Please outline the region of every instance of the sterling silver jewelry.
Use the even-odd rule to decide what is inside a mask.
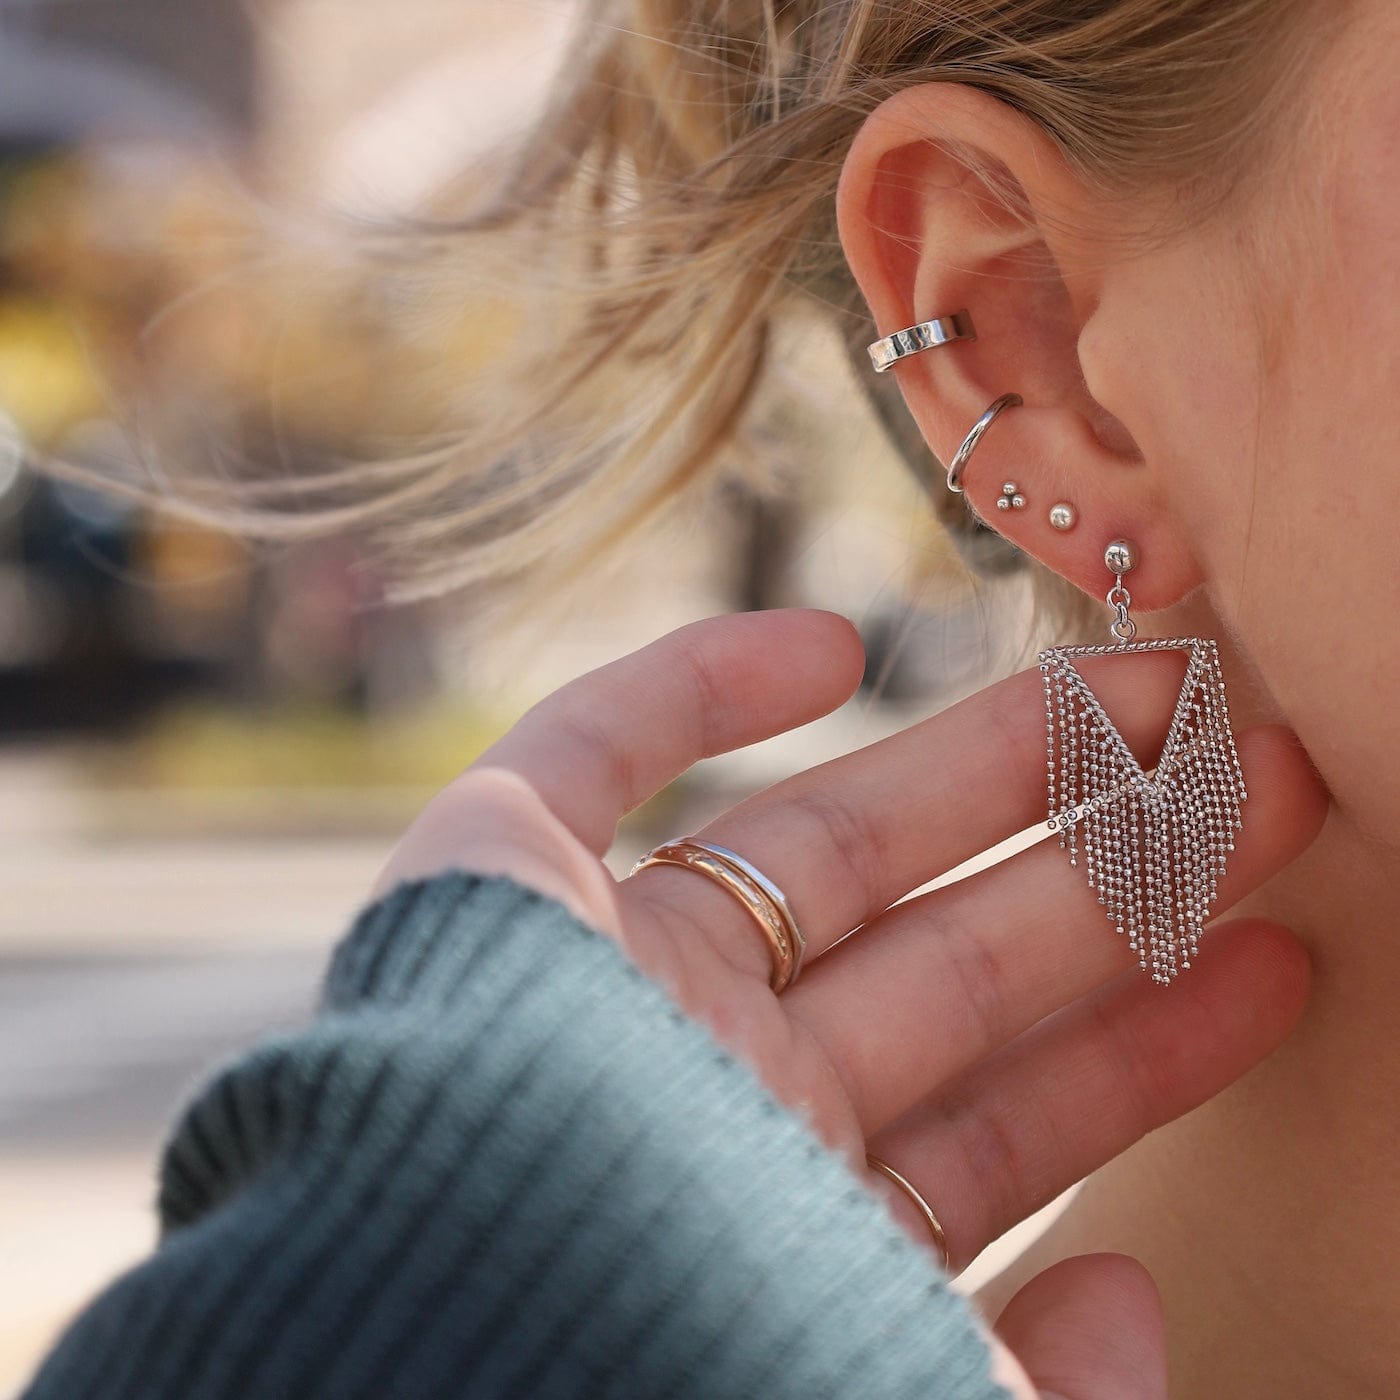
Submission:
[[[1081,848],[1088,879],[1106,912],[1156,983],[1166,985],[1197,956],[1200,936],[1241,823],[1240,808],[1248,797],[1232,733],[1216,641],[1198,638],[1154,639],[1138,642],[1123,577],[1137,564],[1137,551],[1130,542],[1115,539],[1107,548],[1104,561],[1115,577],[1106,601],[1114,611],[1111,646],[1049,647],[1038,655],[1045,688],[1049,826],[1076,866]],[[1149,777],[1074,664],[1078,657],[1183,649],[1188,653],[1185,675],[1161,755]]]
[[[884,373],[900,361],[917,353],[961,340],[976,340],[976,333],[969,312],[965,309],[950,315],[936,318],[896,332],[874,342],[867,348],[874,370],[878,373]]]
[[[947,473],[947,486],[950,491],[963,494],[961,479],[972,454],[989,426],[1005,408],[1021,405],[1023,401],[1018,394],[1009,393],[1001,396],[993,402],[972,427],[951,461]]]
[[[1062,501],[1052,505],[1048,513],[1049,522],[1056,531],[1064,532],[1073,528],[1077,521],[1077,514],[1074,508],[1070,503]]]
[[[1012,510],[1020,510],[1026,507],[1026,499],[1015,482],[1009,481],[1003,484],[1003,492],[996,502],[998,509],[1005,511]]]

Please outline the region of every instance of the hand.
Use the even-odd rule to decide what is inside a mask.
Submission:
[[[1142,1136],[1220,1091],[1286,1037],[1305,1002],[1310,969],[1303,947],[1282,927],[1253,918],[1210,926],[1197,963],[1165,990],[1149,981],[1108,922],[1085,876],[1051,840],[935,893],[890,906],[934,877],[1043,818],[1045,743],[1042,681],[1037,668],[1016,675],[898,735],[773,786],[693,834],[739,851],[785,892],[809,945],[802,979],[777,998],[769,989],[769,948],[739,901],[700,873],[660,865],[615,882],[602,863],[621,817],[696,762],[809,722],[845,702],[862,676],[862,650],[851,625],[828,613],[791,611],[720,618],[685,628],[554,693],[429,805],[390,861],[379,887],[457,867],[509,875],[562,901],[586,922],[616,938],[636,963],[759,1072],[770,1088],[864,1173],[867,1147],[909,1177],[940,1214],[954,1267]],[[998,1321],[1000,1378],[1019,1396],[1165,1397],[1161,1308],[1147,1272],[1119,1255],[1067,1259],[1028,1283]],[[1267,725],[1236,736],[1250,796],[1216,909],[1223,911],[1297,855],[1321,827],[1327,800],[1293,736]],[[1180,660],[1167,652],[1084,661],[1084,673],[1140,759],[1156,756],[1180,682]],[[922,1221],[897,1193],[890,1206],[924,1240]]]

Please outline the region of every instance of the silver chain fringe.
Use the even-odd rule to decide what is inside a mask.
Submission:
[[[1038,653],[1046,698],[1048,824],[1076,867],[1082,850],[1087,877],[1105,911],[1156,983],[1167,985],[1198,955],[1198,943],[1241,823],[1240,807],[1248,797],[1232,733],[1216,641],[1181,637],[1097,646],[1051,647]],[[1149,778],[1074,664],[1075,658],[1161,650],[1188,650],[1188,664],[1170,728],[1155,770]]]

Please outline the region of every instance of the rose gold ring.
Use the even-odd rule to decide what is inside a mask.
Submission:
[[[664,864],[676,865],[699,872],[722,886],[742,904],[763,933],[769,944],[772,961],[770,987],[776,994],[793,984],[800,972],[805,952],[805,940],[780,889],[747,860],[725,847],[693,839],[684,839],[663,844],[646,853],[637,862],[630,873],[634,875],[651,865]]]
[[[867,1154],[867,1163],[870,1168],[883,1175],[905,1193],[919,1211],[927,1226],[942,1260],[945,1271],[950,1268],[950,1256],[946,1236],[942,1226],[928,1203],[907,1178],[881,1159],[871,1154]]]

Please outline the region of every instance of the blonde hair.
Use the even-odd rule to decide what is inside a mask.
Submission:
[[[804,310],[836,319],[841,338],[857,355],[872,331],[835,237],[834,194],[843,159],[860,122],[886,97],[915,82],[960,82],[986,90],[1040,123],[1079,174],[1109,196],[1176,190],[1193,218],[1241,194],[1281,146],[1313,23],[1310,0],[591,0],[546,112],[531,136],[471,189],[467,214],[377,239],[373,253],[382,275],[456,288],[464,307],[495,309],[485,351],[460,396],[460,427],[418,455],[297,476],[165,481],[189,508],[263,537],[372,527],[405,595],[418,595],[531,569],[537,580],[556,577],[636,527],[739,442],[779,318]],[[877,410],[911,461],[927,454],[894,398],[864,374]]]

